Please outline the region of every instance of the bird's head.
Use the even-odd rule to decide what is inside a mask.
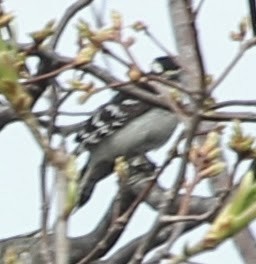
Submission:
[[[172,80],[179,80],[179,76],[181,71],[181,69],[175,62],[171,57],[167,56],[161,56],[163,57],[159,57],[155,58],[151,65],[151,69],[150,73],[156,75],[158,75],[167,79]]]

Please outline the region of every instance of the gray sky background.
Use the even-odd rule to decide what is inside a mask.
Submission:
[[[31,138],[27,130],[20,123],[14,123],[0,132],[0,173],[1,179],[0,206],[1,215],[0,228],[0,238],[8,237],[33,230],[39,227],[40,219],[39,173],[42,155],[40,151]],[[239,44],[231,41],[229,35],[231,30],[236,30],[239,22],[248,13],[246,1],[220,0],[206,0],[199,18],[199,32],[201,39],[204,58],[206,63],[207,71],[217,77],[239,49]],[[128,1],[109,0],[105,19],[107,23],[109,11],[113,9],[120,11],[124,17],[125,24],[129,25],[140,19],[150,26],[150,30],[161,40],[170,51],[175,52],[175,45],[171,35],[168,18],[167,1],[132,0]],[[6,9],[13,11],[17,17],[15,24],[19,41],[25,42],[29,40],[27,33],[43,27],[47,21],[53,18],[58,20],[71,1],[58,0],[52,1],[48,0],[42,1],[25,0],[21,1],[10,0],[5,2]],[[248,52],[229,76],[216,91],[215,95],[223,100],[236,99],[253,99],[256,94],[254,84],[254,74],[256,53],[255,49]],[[83,234],[91,230],[104,213],[116,190],[116,178],[112,176],[100,184],[96,191],[92,200],[71,219],[70,230],[70,235],[76,235]],[[126,241],[143,233],[149,229],[154,219],[155,214],[148,207],[141,205],[133,220],[121,238],[117,246],[124,245]],[[136,35],[137,42],[133,50],[136,58],[142,67],[147,70],[152,58],[164,54],[150,42],[147,38],[141,33]],[[228,241],[215,252],[205,254],[196,258],[197,261],[210,264],[229,261],[234,264],[242,264],[237,254],[232,248],[232,242]],[[60,53],[71,56],[75,54],[75,20],[72,20],[58,49]],[[175,245],[176,252],[180,250],[184,242],[188,241],[195,242],[207,230],[207,226],[203,226],[196,234],[191,234]],[[69,110],[86,109],[93,107],[96,101],[103,101],[111,92],[106,92],[104,98],[100,97],[89,102],[89,106],[77,106],[74,100],[69,102],[65,105]],[[87,9],[76,16],[91,22],[91,10]],[[204,182],[197,190],[199,194],[205,195],[209,194],[207,186]],[[157,152],[153,152],[153,156],[161,160],[168,146]],[[167,171],[161,182],[170,182]],[[247,125],[248,129],[255,134],[255,125]],[[118,70],[122,75],[122,69],[116,69],[113,65],[113,70]],[[37,108],[44,108],[44,103]],[[233,155],[228,153],[231,160]],[[227,135],[230,129],[226,129]],[[126,30],[128,36],[130,31]]]

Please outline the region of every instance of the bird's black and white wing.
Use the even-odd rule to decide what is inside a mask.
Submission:
[[[100,142],[128,124],[130,120],[132,120],[137,117],[141,115],[150,109],[150,105],[137,99],[130,97],[125,96],[122,94],[118,94],[112,99],[110,103],[105,104],[96,110],[93,114],[87,121],[83,129],[79,131],[75,139],[76,141],[80,143],[80,148],[81,150],[85,149],[90,150],[94,147],[101,143]]]

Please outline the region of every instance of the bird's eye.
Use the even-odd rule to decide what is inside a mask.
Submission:
[[[162,74],[164,70],[163,65],[160,64],[162,63],[154,62],[153,62],[151,66],[151,71],[156,74]]]

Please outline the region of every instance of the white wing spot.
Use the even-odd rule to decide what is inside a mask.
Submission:
[[[104,121],[101,120],[101,117],[99,112],[98,114],[94,115],[96,116],[93,116],[92,120],[92,124],[96,127],[100,127],[104,125],[105,124]]]
[[[91,144],[95,144],[99,142],[100,142],[100,138],[97,138],[97,135],[93,133],[93,134],[90,135],[86,141]]]
[[[108,104],[110,105],[107,105],[105,109],[110,112],[111,112],[112,115],[117,115],[119,112],[119,107],[116,106],[112,104]]]
[[[109,133],[109,126],[105,125],[105,126],[100,127],[98,131],[98,132],[100,135],[104,135]]]
[[[134,99],[127,99],[123,101],[122,104],[125,105],[134,105],[138,104],[139,101]]]
[[[111,104],[109,105],[107,105],[105,109],[111,113],[111,116],[117,117],[121,117],[126,115],[126,113],[122,112],[118,106]]]
[[[113,127],[122,127],[123,125],[123,123],[119,121],[114,121],[112,124]]]

